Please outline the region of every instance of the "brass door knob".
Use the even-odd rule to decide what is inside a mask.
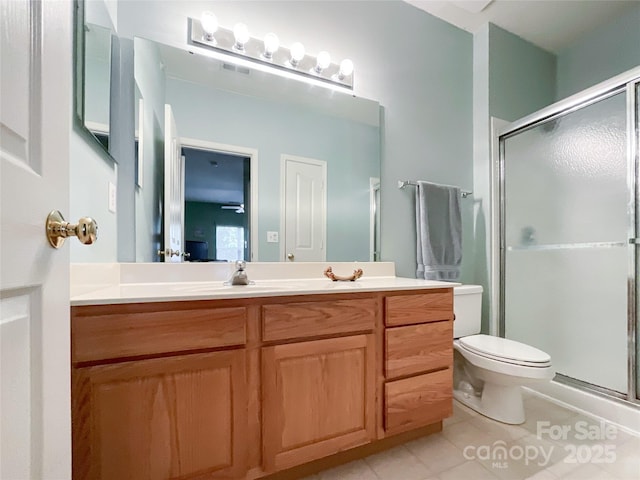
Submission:
[[[292,261],[293,261],[294,257],[294,254],[293,253],[289,253],[287,256],[288,259]]]
[[[96,221],[89,217],[84,217],[80,218],[77,224],[71,224],[65,221],[62,215],[59,211],[55,210],[49,213],[46,222],[46,232],[47,238],[51,246],[55,248],[60,248],[64,243],[65,239],[72,236],[76,236],[81,243],[88,245],[93,244],[97,239],[98,226]]]

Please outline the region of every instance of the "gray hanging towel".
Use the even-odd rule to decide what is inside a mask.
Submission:
[[[462,240],[460,204],[461,192],[459,187],[440,185],[418,180],[416,190],[417,277],[432,280],[444,280],[455,281],[459,279],[462,256]]]

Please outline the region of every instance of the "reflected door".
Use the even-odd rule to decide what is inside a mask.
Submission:
[[[624,90],[617,94],[526,130],[514,133],[503,139],[503,292],[503,322],[505,337],[532,345],[549,353],[558,374],[611,390],[626,394],[628,381],[627,318],[627,288],[630,248],[628,244],[633,219],[629,217],[629,205],[633,197],[628,186],[630,168],[627,162],[626,100]]]
[[[166,103],[165,108],[165,135],[164,158],[164,251],[163,258],[165,262],[181,262],[183,258],[184,230],[184,180],[185,176],[184,161],[182,154],[182,148],[171,106]]]
[[[284,249],[286,261],[326,261],[326,162],[317,160],[297,157],[283,157],[284,187],[283,197],[284,211],[284,236],[285,240]]]

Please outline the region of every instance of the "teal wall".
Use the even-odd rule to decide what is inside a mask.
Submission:
[[[556,56],[493,24],[488,24],[475,34],[473,51],[474,85],[473,111],[474,125],[474,164],[473,168],[474,212],[473,225],[475,242],[469,251],[473,259],[473,282],[484,287],[483,300],[482,332],[489,332],[491,288],[490,270],[492,237],[491,208],[491,116],[508,121],[513,121],[532,113],[554,102],[555,98]]]
[[[398,180],[423,180],[458,186],[471,191],[473,174],[472,149],[472,81],[472,38],[470,34],[410,6],[387,2],[373,3],[368,1],[366,9],[373,11],[372,21],[363,21],[362,28],[368,28],[364,47],[375,53],[377,69],[371,81],[375,84],[376,97],[385,108],[382,170],[381,181],[381,232],[382,260],[395,261],[398,276],[414,277],[416,266],[416,240],[414,194],[413,188],[399,190],[396,185]],[[474,200],[470,197],[462,201],[463,256],[462,265],[462,282],[470,282],[474,258],[469,253],[473,245],[472,213]],[[390,26],[399,27],[395,34],[377,33],[372,32],[387,32]]]
[[[160,61],[160,55],[156,43],[137,38],[135,42],[134,71],[136,84],[143,99],[143,111],[141,128],[143,141],[142,154],[139,160],[141,167],[141,186],[135,186],[135,232],[136,244],[135,261],[142,262],[159,261],[157,252],[164,243],[162,238],[162,215],[161,208],[164,196],[164,111],[166,84]]]
[[[554,102],[556,95],[556,56],[497,26],[489,24],[489,111],[490,115],[509,121],[513,121],[536,111]]]
[[[636,2],[634,6],[623,15],[578,39],[575,43],[559,53],[558,58],[557,93],[557,100],[562,99],[632,68],[640,65],[640,2]]]
[[[208,242],[208,253],[210,259],[214,259],[216,250],[216,228],[218,225],[227,226],[241,226],[247,229],[247,214],[237,214],[234,210],[222,209],[222,204],[215,203],[197,202],[189,201],[185,203],[185,240],[204,241]]]
[[[118,207],[116,216],[117,226],[117,256],[119,262],[132,262],[136,260],[136,237],[135,232],[136,218],[135,205],[136,201],[135,176],[135,138],[132,134],[135,130],[134,106],[135,98],[135,83],[132,73],[134,69],[134,41],[130,39],[112,36],[112,50],[111,97],[119,100],[110,104],[110,119],[109,152],[117,163],[117,203]]]
[[[474,204],[473,217],[473,236],[474,240],[471,255],[473,259],[471,283],[483,286],[482,315],[482,331],[488,334],[490,286],[490,212],[491,205],[490,188],[490,167],[491,163],[490,142],[490,54],[489,46],[490,26],[486,25],[474,34],[473,49],[473,117],[474,126],[473,133],[473,200]],[[468,249],[465,254],[469,253]]]
[[[84,245],[77,241],[69,243],[71,261],[75,263],[108,262],[117,262],[116,214],[108,211],[108,183],[117,184],[116,166],[106,152],[99,146],[98,142],[87,133],[74,124],[70,137],[70,205],[68,216],[64,211],[66,220],[73,221],[85,216],[90,216],[98,222],[100,236],[99,241],[90,246]]]

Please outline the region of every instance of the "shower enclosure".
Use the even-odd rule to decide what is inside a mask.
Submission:
[[[557,372],[556,381],[640,405],[638,353],[637,282],[640,238],[638,196],[640,67],[509,125],[499,136],[500,155],[498,172],[499,214],[499,331],[502,336],[532,345],[549,353]]]

